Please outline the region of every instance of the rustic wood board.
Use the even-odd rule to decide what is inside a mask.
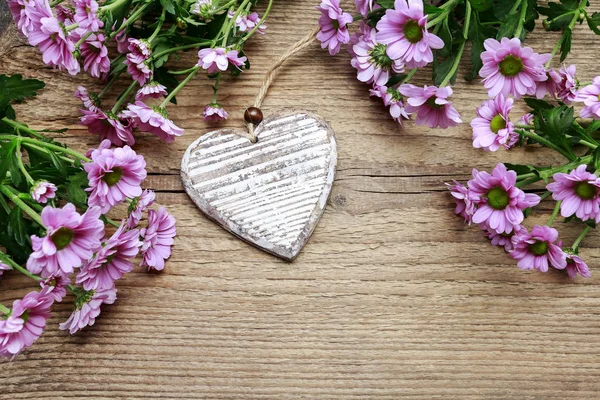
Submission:
[[[471,148],[469,125],[446,130],[431,130],[409,123],[399,129],[377,99],[367,100],[368,88],[356,81],[346,53],[332,59],[315,44],[290,62],[275,83],[263,108],[266,114],[286,106],[314,110],[330,122],[337,135],[339,155],[338,172],[328,207],[308,245],[294,263],[288,264],[243,243],[203,216],[185,194],[178,175],[183,152],[197,137],[216,128],[200,121],[204,103],[211,99],[210,81],[199,77],[179,97],[170,115],[188,132],[168,147],[148,136],[141,139],[135,149],[148,156],[149,186],[158,191],[158,200],[178,217],[179,234],[173,256],[164,274],[150,275],[138,270],[119,283],[119,302],[105,310],[93,328],[71,338],[55,326],[70,314],[67,304],[57,307],[46,335],[32,348],[12,363],[0,362],[0,400],[78,398],[95,399],[301,399],[332,400],[369,399],[552,400],[600,398],[600,248],[595,231],[585,240],[582,254],[592,266],[594,277],[573,282],[558,273],[521,272],[500,249],[490,247],[476,229],[465,227],[452,213],[453,206],[442,182],[468,178],[472,167],[489,169],[499,161],[551,163],[561,160],[551,152],[519,150],[489,154]],[[14,43],[5,47],[5,37],[0,39],[0,71],[45,79],[48,85],[41,99],[17,109],[34,127],[72,127],[61,139],[83,151],[99,141],[77,125],[77,101],[71,95],[78,84],[101,86],[86,77],[73,77],[40,66],[40,57],[33,49]],[[253,41],[247,49],[253,67],[232,84],[225,80],[221,100],[233,117],[224,127],[239,128],[244,109],[252,102],[265,71],[280,53],[312,29],[318,16],[314,0],[277,1],[268,34]],[[577,62],[582,81],[589,81],[597,73],[598,39],[584,27],[576,26],[573,39],[574,54],[568,61]],[[486,91],[478,82],[466,83],[459,77],[453,98],[465,121],[470,120]],[[29,280],[11,275],[0,280],[0,301],[5,304],[33,289]],[[528,42],[540,52],[552,50],[557,34],[538,32]],[[576,231],[558,225],[567,241],[575,239]],[[545,203],[547,215],[535,214],[532,221],[546,222],[550,203]],[[191,53],[183,59],[188,67],[195,56]]]

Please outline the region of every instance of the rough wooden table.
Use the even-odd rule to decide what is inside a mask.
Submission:
[[[273,87],[264,107],[266,113],[285,106],[314,110],[331,122],[339,141],[339,169],[329,205],[312,239],[294,264],[285,263],[234,238],[199,213],[182,190],[178,168],[186,146],[212,128],[201,120],[202,108],[212,91],[207,78],[198,78],[180,95],[171,115],[187,132],[169,147],[145,135],[135,148],[147,157],[150,174],[147,183],[178,220],[179,235],[168,268],[160,275],[137,270],[118,283],[119,302],[106,308],[94,327],[72,337],[56,328],[70,313],[68,304],[56,307],[48,330],[36,344],[12,362],[0,361],[0,400],[75,398],[86,399],[426,399],[600,399],[600,252],[596,232],[587,237],[582,254],[594,270],[594,278],[571,280],[561,273],[521,272],[501,249],[491,247],[476,228],[467,228],[456,216],[444,183],[454,178],[466,180],[472,167],[490,169],[499,161],[559,162],[551,152],[519,150],[489,154],[471,148],[469,124],[449,130],[430,130],[408,122],[403,129],[396,126],[378,100],[368,100],[368,88],[356,81],[346,53],[332,59],[315,44],[290,62]],[[99,86],[84,75],[74,77],[42,67],[39,53],[15,39],[9,28],[0,39],[0,71],[45,79],[48,86],[40,98],[17,110],[34,127],[72,128],[61,140],[83,151],[99,142],[76,124],[78,101],[71,96],[77,85]],[[225,126],[239,127],[244,108],[251,103],[266,69],[282,51],[315,26],[315,0],[277,1],[266,36],[255,39],[247,50],[253,67],[233,84],[224,84],[221,101],[233,116]],[[597,38],[584,27],[575,28],[573,60],[584,82],[594,77],[600,52]],[[453,99],[467,122],[486,93],[478,82],[468,84],[459,78]],[[0,281],[0,301],[6,304],[33,289],[29,280],[9,274]],[[539,51],[550,51],[558,36],[537,32],[528,42]],[[573,240],[576,232],[559,225],[567,242]],[[545,220],[546,216],[537,213],[529,222]]]

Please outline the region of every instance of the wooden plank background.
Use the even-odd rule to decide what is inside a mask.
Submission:
[[[469,124],[446,130],[430,130],[408,122],[403,129],[391,120],[378,100],[368,99],[368,87],[357,82],[345,52],[332,59],[315,44],[291,61],[275,83],[263,107],[266,114],[287,106],[314,110],[329,121],[336,132],[339,145],[338,173],[329,205],[312,239],[295,263],[288,264],[257,250],[231,236],[202,216],[183,192],[178,170],[184,150],[194,139],[213,128],[201,120],[203,106],[210,100],[210,82],[205,78],[195,79],[179,97],[179,105],[171,108],[171,116],[187,133],[172,145],[164,145],[152,137],[141,137],[135,148],[147,157],[149,172],[147,185],[158,192],[158,203],[163,204],[177,217],[179,236],[166,271],[152,275],[138,269],[118,283],[119,301],[105,310],[94,327],[72,337],[56,328],[69,314],[69,305],[57,305],[45,336],[13,362],[0,361],[0,399],[84,398],[89,399],[462,399],[600,399],[600,313],[598,233],[587,237],[582,253],[593,269],[594,278],[571,280],[561,273],[521,272],[501,249],[490,247],[477,229],[465,227],[455,215],[444,182],[454,178],[466,180],[472,167],[491,169],[498,161],[548,163],[561,161],[553,152],[520,150],[490,154],[471,148]],[[97,89],[101,85],[82,75],[75,77],[43,67],[38,52],[24,44],[9,27],[0,39],[0,71],[45,79],[47,87],[40,98],[17,108],[25,121],[38,128],[73,128],[60,139],[82,151],[99,142],[76,124],[78,101],[71,95],[79,83]],[[277,1],[266,36],[253,39],[247,49],[253,68],[235,81],[227,78],[219,99],[233,116],[224,126],[240,127],[243,110],[252,102],[265,71],[278,55],[316,25],[315,0]],[[587,82],[597,73],[598,38],[579,25],[574,32],[574,53],[568,61],[576,62],[581,79]],[[467,123],[486,93],[478,81],[470,84],[458,79],[453,100]],[[27,279],[10,274],[0,280],[0,301],[7,304],[34,288]],[[528,42],[539,52],[551,51],[558,35],[539,31]],[[551,205],[545,202],[545,213],[536,213],[527,223],[545,222]],[[577,233],[558,224],[568,244]],[[195,56],[191,53],[180,64],[191,65]],[[428,70],[417,81],[425,84]]]

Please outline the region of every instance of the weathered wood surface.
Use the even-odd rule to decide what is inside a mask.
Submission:
[[[431,130],[408,123],[401,129],[390,119],[378,100],[368,100],[368,88],[358,83],[344,53],[332,59],[315,44],[289,63],[275,83],[263,107],[266,113],[286,106],[316,111],[330,122],[338,137],[339,169],[329,205],[309,243],[294,263],[285,263],[237,239],[203,216],[184,193],[179,177],[180,159],[190,143],[202,134],[215,129],[201,121],[202,106],[210,100],[211,88],[207,79],[197,78],[181,95],[171,115],[188,132],[168,147],[149,137],[143,137],[135,148],[148,157],[149,186],[158,191],[158,200],[178,217],[179,238],[165,273],[150,275],[138,270],[119,283],[119,302],[105,310],[93,328],[71,338],[55,326],[69,315],[69,306],[58,306],[43,339],[12,363],[0,362],[0,400],[53,398],[122,399],[460,399],[600,399],[600,251],[596,232],[587,237],[583,253],[595,272],[592,279],[571,281],[560,273],[524,273],[499,249],[490,247],[477,229],[461,225],[442,182],[467,178],[472,167],[490,169],[498,160],[552,163],[560,159],[550,152],[518,150],[488,154],[471,148],[469,125],[447,130]],[[99,142],[77,126],[77,101],[71,96],[77,84],[94,85],[90,78],[72,77],[40,66],[40,57],[33,49],[0,39],[0,71],[44,78],[49,85],[41,98],[17,110],[37,127],[73,127],[62,140],[82,150]],[[315,26],[317,16],[313,0],[277,1],[267,36],[254,40],[248,50],[253,68],[232,85],[225,84],[221,99],[233,117],[224,127],[240,128],[244,109],[252,103],[263,74],[278,54]],[[598,39],[583,27],[577,27],[573,37],[574,54],[568,61],[577,62],[582,80],[588,81],[597,73]],[[479,83],[458,81],[453,99],[467,122],[486,93]],[[25,278],[10,276],[0,282],[0,301],[6,303],[26,293],[32,286]],[[539,51],[551,51],[557,35],[538,32],[528,42]],[[567,243],[576,233],[558,224]],[[535,214],[531,220],[545,222],[547,215]]]

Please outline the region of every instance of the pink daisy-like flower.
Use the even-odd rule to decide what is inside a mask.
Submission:
[[[371,96],[378,97],[382,99],[385,106],[389,106],[390,115],[394,118],[395,121],[402,125],[402,121],[409,119],[409,115],[406,110],[404,101],[398,90],[392,87],[389,88],[385,86],[374,86],[370,91]]]
[[[83,265],[76,278],[76,284],[82,286],[86,290],[104,290],[114,288],[114,282],[119,279],[126,273],[131,272],[134,268],[133,264],[130,260],[138,254],[140,245],[139,236],[139,230],[126,230],[127,226],[124,220],[119,228],[103,245],[93,258]]]
[[[417,112],[416,123],[420,125],[425,124],[431,128],[439,127],[446,128],[459,125],[462,121],[458,112],[447,99],[453,94],[451,87],[446,87],[438,88],[435,86],[429,86],[425,85],[423,88],[408,84],[402,84],[399,89],[401,94],[408,97],[407,102],[406,111],[409,113]]]
[[[527,229],[521,225],[516,225],[511,233],[499,233],[495,230],[485,226],[483,223],[481,226],[484,233],[485,237],[489,239],[491,244],[494,246],[503,247],[506,252],[510,253],[514,249],[514,245],[515,239],[520,235],[527,234]]]
[[[347,25],[353,21],[352,15],[342,11],[339,0],[322,0],[320,6],[316,7],[322,14],[319,20],[320,31],[317,35],[317,39],[321,42],[322,49],[328,48],[331,56],[339,53],[342,44],[347,44],[350,40],[350,35],[348,31]]]
[[[350,37],[349,43],[346,47],[347,52],[349,53],[351,57],[355,57],[356,55],[354,52],[353,47],[360,41],[361,37],[371,31],[372,28],[362,20],[361,20],[359,24],[359,29],[354,33]]]
[[[117,298],[117,289],[113,287],[113,288],[102,290],[98,290],[84,291],[78,295],[75,304],[75,309],[68,319],[68,320],[58,326],[62,330],[68,330],[71,336],[85,327],[94,325],[96,318],[101,314],[101,304],[113,304]]]
[[[229,115],[225,109],[221,105],[217,103],[211,103],[206,106],[203,114],[204,116],[204,120],[210,122],[218,122],[227,119]]]
[[[447,184],[451,194],[454,198],[456,203],[455,214],[463,218],[466,223],[471,224],[473,215],[474,215],[479,198],[469,191],[467,187],[455,180],[453,185]]]
[[[46,228],[46,236],[42,238],[35,235],[31,236],[33,250],[27,262],[27,269],[34,274],[41,273],[42,277],[56,276],[60,273],[70,273],[87,261],[100,246],[100,241],[104,233],[104,224],[100,219],[101,211],[100,207],[90,207],[82,216],[77,212],[73,204],[69,203],[62,208],[55,208],[47,206],[42,210],[41,217],[43,224]]]
[[[75,23],[75,13],[73,9],[62,4],[59,4],[55,6],[54,5],[53,10],[58,20],[65,25],[70,25]],[[77,29],[78,32],[81,29]]]
[[[80,120],[80,124],[88,127],[90,133],[99,135],[101,140],[108,140],[116,146],[133,145],[135,142],[132,132],[132,126],[127,123],[123,123],[123,120],[111,112],[106,113],[94,106],[95,110],[89,109],[91,110],[80,109],[80,111],[83,115]]]
[[[136,60],[136,62],[146,60],[150,57],[152,50],[151,45],[146,39],[142,39],[128,38],[128,48],[131,59]]]
[[[527,194],[515,186],[517,179],[516,172],[507,170],[504,164],[500,163],[494,169],[491,174],[485,171],[473,170],[473,178],[468,183],[469,191],[479,198],[478,208],[473,217],[473,222],[479,224],[483,223],[488,227],[499,233],[509,233],[513,231],[514,227],[522,223],[524,219],[523,210],[536,205],[540,203],[540,196],[533,194]]]
[[[579,102],[583,102],[584,106],[579,115],[583,118],[587,118],[600,119],[600,75],[592,79],[592,84],[584,87],[578,90],[574,101]]]
[[[579,219],[586,220],[593,219],[600,222],[600,200],[599,196],[600,184],[600,178],[586,170],[587,165],[580,165],[569,173],[558,173],[553,176],[554,182],[547,185],[547,189],[551,192],[554,199],[562,202],[560,207],[562,216],[566,218],[575,214]]]
[[[96,95],[90,94],[87,89],[79,85],[75,93],[75,97],[82,101],[84,107],[90,111],[95,112],[99,111],[98,105],[99,107],[99,100]]]
[[[1,277],[5,270],[6,271],[11,270],[11,268],[10,266],[6,264],[1,261],[0,262],[0,275]]]
[[[576,99],[579,83],[576,77],[576,66],[571,64],[568,68],[564,65],[560,68],[559,73],[561,80],[558,86],[557,98],[567,104],[571,104]]]
[[[108,56],[108,48],[104,45],[105,39],[104,34],[99,34],[97,35],[92,35],[81,44],[80,48],[83,59],[84,71],[89,72],[92,77],[99,78],[110,72],[110,60]]]
[[[240,32],[247,32],[253,30],[261,20],[257,12],[253,12],[249,14],[243,12],[238,15],[236,19],[235,24]],[[267,27],[264,23],[255,31],[260,34],[264,34]],[[235,15],[235,12],[232,11],[228,13],[228,17],[232,19]]]
[[[591,277],[591,273],[588,266],[585,262],[580,256],[573,254],[566,253],[566,262],[567,260],[566,270],[570,278],[576,278],[577,275],[587,278]]]
[[[567,267],[566,255],[558,244],[554,244],[558,238],[558,230],[547,226],[541,226],[535,225],[530,233],[516,236],[513,250],[510,254],[512,258],[518,261],[517,265],[520,269],[527,270],[536,269],[542,272],[547,272],[550,265],[557,269],[563,269]]]
[[[56,194],[57,188],[54,184],[44,181],[38,181],[31,189],[31,196],[33,200],[41,204],[45,204],[51,199],[55,198]]]
[[[521,117],[518,121],[517,123],[520,125],[533,125],[534,115],[530,113],[527,113]]]
[[[392,72],[400,73],[404,71],[404,66],[401,60],[393,60],[386,54],[387,46],[376,42],[376,29],[366,28],[368,29],[363,36],[361,36],[358,43],[353,48],[354,56],[351,61],[351,65],[358,71],[357,78],[360,82],[371,83],[377,86],[384,86],[388,81]]]
[[[444,42],[437,36],[426,29],[427,21],[427,15],[424,15],[423,0],[396,0],[394,4],[394,9],[388,9],[377,25],[377,39],[379,43],[388,45],[387,52],[388,56],[394,60],[402,59],[408,68],[419,68],[424,66],[433,61],[433,56],[432,49],[440,49],[444,47]]]
[[[47,288],[48,294],[52,296],[55,302],[61,302],[67,293],[67,286],[71,284],[71,280],[69,278],[67,274],[59,273],[58,275],[49,277],[40,282],[40,287],[43,289]]]
[[[239,52],[236,50],[228,50],[224,48],[207,48],[201,49],[198,53],[199,60],[197,65],[206,70],[210,74],[220,71],[226,71],[229,67],[231,65],[238,69],[246,63],[247,59],[245,56],[239,57]]]
[[[97,13],[99,8],[98,3],[94,0],[72,0],[75,7],[75,11],[74,20],[78,23],[80,28],[93,32],[98,32],[105,24],[98,18]]]
[[[18,28],[22,33],[23,35],[27,36],[29,32],[32,28],[30,19],[27,15],[26,11],[26,7],[29,2],[28,0],[6,0],[13,17],[13,19]]]
[[[495,98],[484,101],[480,107],[476,110],[477,117],[472,120],[470,124],[473,130],[473,147],[478,148],[482,148],[486,151],[495,151],[502,147],[509,149],[517,143],[519,139],[519,134],[514,131],[514,125],[509,121],[509,116],[514,100],[511,98],[505,98],[501,93]]]
[[[126,29],[122,29],[114,38],[117,45],[117,49],[118,53],[123,54],[124,54],[128,53],[129,49],[129,39],[130,39],[127,34],[127,30]],[[127,23],[127,19],[123,19],[123,24]],[[116,22],[114,26],[113,24],[113,29],[116,25]],[[114,28],[113,31],[115,30]]]
[[[84,168],[87,173],[90,187],[85,190],[91,192],[87,203],[91,206],[97,206],[104,213],[127,198],[133,198],[142,195],[141,184],[147,176],[145,159],[128,146],[120,148],[108,149],[104,148],[93,152],[91,157],[92,161],[84,164]]]
[[[146,84],[137,91],[135,98],[136,101],[143,101],[150,98],[159,98],[167,96],[167,91],[165,86],[155,81],[153,81]]]
[[[0,355],[10,357],[14,357],[26,348],[32,345],[42,334],[50,314],[50,309],[53,303],[53,297],[48,294],[49,289],[43,289],[39,292],[32,292],[28,294],[22,299],[14,301],[11,312],[3,317],[0,317]]]
[[[141,221],[143,212],[147,210],[153,203],[156,196],[154,192],[150,190],[146,189],[139,197],[134,198],[130,204],[129,209],[129,213],[127,221],[127,225],[129,229],[135,228]]]
[[[545,81],[537,82],[536,90],[535,94],[536,98],[540,99],[544,98],[547,94],[552,97],[556,99],[560,84],[562,79],[560,75],[557,71],[551,69],[546,71],[547,78]]]
[[[374,2],[374,0],[355,0],[354,2],[357,10],[360,14],[366,17],[370,11],[372,11],[381,7]]]
[[[171,248],[174,243],[174,238],[176,234],[176,221],[174,217],[168,213],[163,206],[157,211],[152,209],[148,213],[148,227],[141,230],[141,235],[143,242],[141,249],[143,259],[140,265],[149,269],[159,270],[163,270],[165,265],[165,260],[169,258],[171,254]]]
[[[484,43],[485,51],[481,53],[483,65],[479,73],[483,80],[484,86],[488,91],[489,98],[493,98],[501,93],[505,96],[512,94],[516,99],[524,95],[535,95],[538,83],[548,80],[544,65],[550,58],[550,54],[542,54],[534,53],[530,47],[521,47],[521,41],[517,38],[510,39],[505,37],[499,42],[494,39],[486,39]]]
[[[153,73],[146,61],[147,60],[139,60],[134,57],[130,53],[125,57],[127,58],[124,62],[127,66],[127,71],[134,81],[136,81],[142,86],[153,77]]]
[[[183,135],[184,130],[178,127],[169,119],[166,109],[159,107],[151,107],[140,101],[136,101],[135,104],[129,104],[126,110],[123,111],[122,115],[131,119],[137,128],[144,132],[152,133],[164,141],[170,143],[174,141],[175,137]]]

